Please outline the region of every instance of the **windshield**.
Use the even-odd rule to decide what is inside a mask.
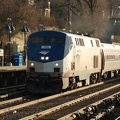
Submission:
[[[41,36],[38,37],[36,36],[31,38],[31,43],[44,43],[44,37],[39,37]]]
[[[64,37],[54,36],[47,37],[37,36],[33,36],[35,37],[31,37],[31,41],[30,39],[31,43],[38,44],[36,43],[43,44],[45,43],[46,44],[61,44],[65,42],[65,38]]]
[[[65,39],[66,38],[60,37],[55,37],[57,36],[53,37],[49,37],[48,42],[49,43],[54,43],[59,44],[64,43]]]

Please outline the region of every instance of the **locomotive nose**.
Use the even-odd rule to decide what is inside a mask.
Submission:
[[[50,76],[40,76],[39,81],[40,81],[39,84],[43,86],[50,86],[51,84]]]

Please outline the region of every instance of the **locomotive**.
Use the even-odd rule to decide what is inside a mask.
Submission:
[[[28,90],[32,93],[57,93],[67,89],[72,89],[83,86],[88,85],[99,82],[105,78],[109,78],[117,76],[119,76],[120,72],[120,45],[118,44],[112,44],[102,43],[101,44],[100,39],[86,36],[69,33],[59,31],[47,30],[43,30],[45,31],[40,31],[32,33],[28,38],[27,45],[27,86]]]

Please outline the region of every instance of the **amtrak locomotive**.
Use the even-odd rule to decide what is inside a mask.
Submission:
[[[39,31],[31,34],[28,39],[27,46],[27,58],[28,56],[27,63],[27,87],[31,93],[57,93],[63,90],[70,89],[72,89],[83,86],[99,82],[104,78],[107,78],[119,76],[120,72],[120,46],[118,45],[101,43],[99,39],[75,34],[68,33],[57,31],[46,30],[44,31]]]

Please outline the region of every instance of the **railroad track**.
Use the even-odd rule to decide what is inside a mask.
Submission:
[[[89,120],[87,119],[92,120],[119,120],[116,118],[120,118],[118,117],[120,114],[116,116],[112,114],[112,117],[110,114],[115,112],[119,113],[117,112],[120,111],[120,107],[119,109],[120,103],[120,92],[119,92],[117,93],[116,93],[110,96],[100,100],[94,103],[89,105],[86,107],[84,107],[78,110],[73,112],[58,119],[56,120],[87,120],[85,119]]]
[[[96,102],[101,99],[105,99],[105,98],[114,94],[115,93],[120,91],[120,85],[116,85],[116,86],[108,88],[109,89],[102,90],[98,92],[93,93],[84,97],[79,98],[65,103],[59,105],[43,111],[36,114],[36,113],[32,115],[21,119],[22,120],[26,120],[30,119],[35,120],[42,120],[40,119],[45,120],[53,119],[55,120],[61,118],[61,117],[66,115],[67,114],[72,113],[77,110],[79,110],[79,109],[94,103],[95,102]]]
[[[87,104],[81,104],[78,102],[82,102],[84,103],[84,99],[85,100],[91,101],[91,100],[87,99],[92,97],[92,103],[93,101],[94,96],[100,99],[103,99],[97,96],[101,95],[105,97],[103,98],[107,97],[103,95],[105,95],[110,96],[106,94],[102,95],[102,93],[106,93],[106,90],[104,89],[108,88],[107,92],[108,91],[110,90],[113,91],[114,88],[114,93],[118,92],[120,90],[120,86],[119,81],[115,81],[117,82],[110,82],[105,84],[100,82],[96,88],[96,84],[89,86],[73,90],[73,91],[66,92],[51,96],[40,99],[37,99],[33,101],[27,102],[29,101],[27,101],[23,103],[18,104],[20,105],[16,105],[12,104],[12,106],[7,107],[0,110],[0,119],[8,120],[15,120],[22,119],[20,120],[35,119],[41,119],[40,117],[42,117],[42,119],[48,119],[49,118],[44,118],[45,116],[48,117],[50,117],[52,113],[55,120],[63,116],[56,117],[55,119],[56,113],[53,112],[59,111],[58,112],[59,114],[60,110],[60,109],[64,110],[64,108],[70,107],[75,108],[77,108],[72,106],[73,105],[77,104],[84,105],[80,107],[88,106],[87,105]],[[113,86],[113,84],[116,85],[117,83],[117,87]],[[113,92],[109,92],[111,94],[113,94]],[[100,92],[96,93],[96,91],[98,91]],[[68,113],[63,112],[63,113],[68,114]],[[95,98],[95,100],[99,100],[97,99]],[[90,105],[90,102],[86,102],[89,103]],[[102,90],[101,93],[100,90],[101,90]],[[2,104],[3,106],[5,105],[3,104]],[[30,117],[25,117],[28,116]],[[112,85],[112,89],[111,87]],[[71,108],[67,108],[69,109]],[[68,111],[70,110],[66,110]],[[55,113],[55,117],[54,115]],[[33,116],[30,116],[31,115]]]
[[[26,88],[26,85],[24,84],[22,85],[20,85],[3,88],[0,88],[0,101],[2,101],[14,98],[20,96],[27,94],[29,94],[29,93]]]

